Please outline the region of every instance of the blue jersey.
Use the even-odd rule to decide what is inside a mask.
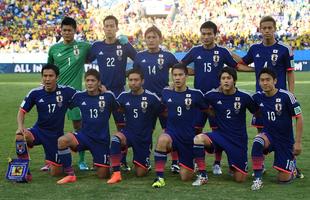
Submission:
[[[194,122],[195,117],[198,112],[207,108],[205,105],[202,92],[199,90],[188,88],[183,92],[177,92],[169,88],[165,88],[162,92],[162,103],[166,106],[168,113],[166,131],[168,134],[172,134],[178,140],[183,143],[193,143],[193,139],[195,135]]]
[[[56,90],[52,92],[45,91],[44,86],[39,87],[31,90],[25,98],[20,107],[26,112],[30,111],[35,104],[38,114],[38,118],[36,124],[33,126],[39,128],[43,130],[47,130],[52,132],[56,135],[62,135],[64,131],[64,124],[65,114],[69,106],[73,96],[76,92],[76,90],[70,87],[57,85]]]
[[[273,136],[275,142],[280,141],[278,142],[283,142],[289,144],[294,144],[294,138],[292,122],[292,117],[297,116],[301,114],[301,110],[300,105],[295,98],[291,93],[283,89],[279,89],[279,90],[274,96],[270,97],[266,96],[264,92],[258,92],[253,96],[254,100],[259,107],[261,113],[263,117],[263,124],[264,126],[263,131]]]
[[[113,44],[107,44],[103,41],[98,41],[93,44],[90,51],[89,60],[93,62],[96,58],[98,64],[101,77],[101,81],[103,85],[105,85],[108,89],[113,91],[123,89],[125,85],[127,60],[129,58],[134,61],[137,52],[130,43],[124,44],[126,45],[121,45],[118,41]]]
[[[222,91],[221,93],[218,89],[214,89],[205,94],[205,100],[208,105],[211,106],[215,113],[215,117],[217,124],[218,128],[215,130],[222,134],[228,140],[236,144],[247,144],[248,139],[246,127],[246,108],[252,113],[256,113],[257,107],[253,99],[249,94],[242,92],[237,89],[235,93],[231,95],[225,95]]]
[[[82,91],[84,92],[79,92],[74,95],[72,102],[72,107],[79,107],[82,117],[82,128],[77,132],[85,134],[97,142],[110,142],[109,119],[112,111],[117,109],[117,104],[113,93],[109,91],[100,94],[95,96],[90,96],[86,91]]]
[[[152,141],[152,134],[155,120],[162,109],[161,103],[159,98],[153,93],[145,89],[142,94],[138,95],[133,95],[131,91],[126,92],[122,92],[117,99],[120,106],[124,111],[126,121],[126,125],[124,129],[126,132],[134,134],[133,137],[139,139],[140,141],[144,141],[148,142]]]
[[[230,53],[227,49],[216,45],[213,49],[207,49],[200,45],[201,46],[196,46],[191,49],[185,56],[181,61],[187,65],[193,62],[194,66],[193,68],[195,72],[194,81],[194,87],[201,90],[204,93],[219,86],[218,74],[225,64],[230,67],[236,68],[237,64]]]
[[[133,67],[139,69],[143,72],[144,76],[144,83],[143,87],[148,90],[152,92],[156,93],[156,95],[161,96],[162,89],[169,85],[169,68],[171,67],[178,62],[175,56],[171,53],[166,51],[160,50],[159,52],[155,53],[151,53],[146,50],[145,51],[139,52],[136,56],[136,57],[134,61]]]
[[[272,69],[277,75],[277,81],[276,88],[287,89],[286,82],[286,72],[289,71],[294,70],[293,63],[293,53],[291,49],[287,46],[282,43],[277,41],[274,45],[270,46],[266,46],[262,43],[252,45],[247,53],[242,59],[244,63],[249,64],[254,63],[256,78],[256,91],[262,91],[259,85],[259,79],[258,75],[262,69],[267,67]]]

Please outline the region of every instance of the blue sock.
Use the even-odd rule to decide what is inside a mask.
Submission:
[[[207,175],[206,172],[205,155],[205,149],[204,145],[196,144],[194,144],[193,149],[193,151],[194,159],[197,165],[199,170],[199,174],[204,177],[208,176]]]
[[[265,142],[263,138],[259,137],[255,137],[252,148],[252,152],[251,152],[253,167],[254,173],[254,177],[257,178],[261,178],[262,176],[263,171],[264,155],[263,156],[264,146]]]
[[[113,172],[120,171],[120,167],[121,153],[121,143],[120,138],[116,136],[112,136],[111,143],[111,152],[110,150],[111,156],[110,155],[111,160],[111,164],[113,169]]]
[[[165,164],[167,160],[167,152],[163,152],[155,150],[154,154],[155,162],[155,167],[156,175],[159,177],[163,178],[164,176],[164,172]]]
[[[72,159],[71,152],[69,148],[64,148],[66,149],[58,149],[58,153],[59,159],[61,163],[63,166],[65,173],[67,173],[69,175],[74,175],[74,171],[72,167]]]

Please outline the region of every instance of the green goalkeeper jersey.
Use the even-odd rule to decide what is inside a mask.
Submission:
[[[70,86],[81,91],[82,87],[82,81],[84,69],[84,65],[86,61],[88,53],[90,49],[91,45],[87,42],[75,41],[69,44],[65,44],[61,42],[54,45],[49,49],[48,56],[48,62],[57,65],[60,71],[60,74],[58,79],[58,83],[62,85]]]

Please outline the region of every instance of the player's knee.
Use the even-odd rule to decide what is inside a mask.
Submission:
[[[194,139],[194,144],[204,144],[205,136],[204,134],[199,134],[195,136]]]
[[[60,136],[62,137],[58,138],[58,148],[61,149],[67,148],[69,145],[68,146],[69,142],[69,139],[65,136]]]
[[[157,147],[161,146],[161,147],[165,146],[164,147],[168,146],[169,142],[170,142],[170,138],[164,134],[163,134],[159,136],[157,144]]]
[[[292,174],[290,173],[283,172],[279,172],[277,178],[279,183],[287,183],[291,181],[292,179]]]
[[[109,168],[105,167],[97,167],[97,174],[98,178],[103,179],[109,178],[110,176],[110,172]]]
[[[60,176],[61,175],[63,171],[61,166],[59,166],[51,165],[50,168],[50,175],[54,177],[56,176]]]
[[[147,175],[148,171],[149,170],[139,167],[136,166],[136,168],[135,173],[137,177],[143,177]]]

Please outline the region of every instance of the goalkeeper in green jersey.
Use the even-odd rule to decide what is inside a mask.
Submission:
[[[59,69],[60,73],[58,81],[60,85],[70,86],[78,90],[82,90],[82,81],[84,70],[84,65],[87,60],[87,56],[91,46],[88,42],[78,41],[74,40],[74,36],[76,32],[77,24],[74,19],[69,17],[65,17],[62,21],[61,26],[61,33],[64,41],[58,43],[54,45],[49,49],[48,56],[48,63],[55,64]],[[72,120],[75,132],[81,128],[81,118],[80,111],[77,107],[71,110],[68,110],[67,115],[69,120]],[[85,162],[84,158],[85,152],[83,151],[79,153],[80,158],[79,162],[79,166],[80,170],[87,170],[89,169]],[[47,168],[47,165],[41,169]]]

